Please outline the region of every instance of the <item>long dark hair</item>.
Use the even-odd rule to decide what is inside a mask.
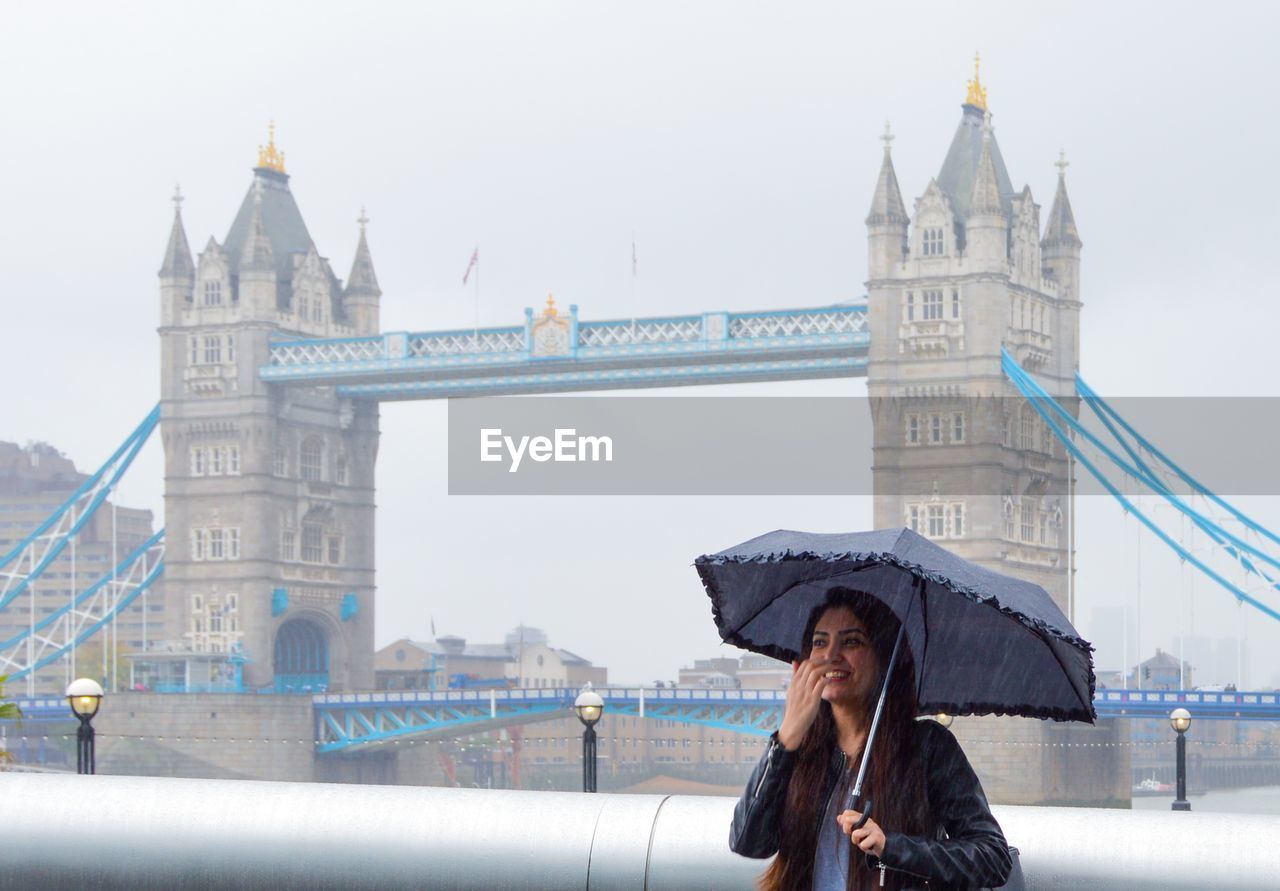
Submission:
[[[916,835],[933,835],[935,821],[931,818],[924,773],[913,725],[917,713],[914,664],[905,641],[899,652],[872,751],[861,800],[874,799],[872,817],[883,830]],[[812,886],[819,827],[830,794],[829,775],[837,739],[831,705],[824,700],[798,751],[798,761],[787,790],[780,829],[780,847],[777,855],[760,880],[761,891],[809,891]],[[847,607],[864,623],[883,674],[887,667],[900,623],[892,611],[871,595],[848,588],[834,588],[808,618],[801,659],[810,657],[814,629],[823,614],[832,608]],[[850,843],[849,889],[879,888],[879,872],[869,868],[861,850]],[[867,716],[868,725],[882,681],[877,681]],[[886,887],[898,888],[898,877],[890,870],[886,875]],[[860,752],[853,761],[855,772]]]

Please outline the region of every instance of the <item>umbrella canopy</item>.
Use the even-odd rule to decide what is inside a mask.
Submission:
[[[1081,638],[1043,587],[968,562],[907,528],[843,534],[817,534],[778,530],[718,553],[700,557],[694,562],[712,602],[714,618],[723,641],[788,662],[799,658],[808,616],[833,587],[847,587],[874,595],[905,623],[906,641],[914,658],[919,713],[992,714],[1094,722],[1092,646]]]

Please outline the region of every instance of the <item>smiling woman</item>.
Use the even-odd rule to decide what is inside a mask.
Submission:
[[[729,846],[740,855],[762,858],[777,855],[761,879],[760,887],[772,891],[832,891],[878,887],[901,889],[934,886],[999,886],[1007,880],[1012,864],[1003,834],[989,810],[980,783],[951,733],[934,721],[916,721],[915,672],[908,648],[904,650],[889,683],[879,730],[873,741],[866,796],[875,802],[875,820],[846,809],[899,623],[893,613],[874,597],[846,588],[834,588],[808,618],[803,656],[795,662],[782,723],[754,771],[735,811]]]

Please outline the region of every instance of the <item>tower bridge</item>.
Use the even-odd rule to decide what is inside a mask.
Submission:
[[[382,331],[378,282],[362,213],[350,273],[341,281],[308,232],[272,134],[226,237],[192,256],[178,196],[160,273],[161,396],[158,422],[165,455],[164,659],[235,663],[237,690],[329,690],[315,702],[319,746],[369,745],[380,734],[433,733],[474,721],[532,720],[564,704],[524,690],[476,700],[346,700],[374,687],[375,464],[381,401],[863,376],[876,410],[873,414],[874,525],[909,525],[977,563],[1035,581],[1070,615],[1074,524],[1067,447],[1021,398],[1028,388],[1005,364],[1034,377],[1038,392],[1058,399],[1078,392],[1081,242],[1067,192],[1065,159],[1059,158],[1053,199],[1045,220],[1029,186],[1016,189],[1001,154],[983,88],[975,72],[942,164],[909,209],[900,190],[888,126],[867,220],[866,302],[748,312],[706,307],[682,315],[598,320],[548,301],[506,327],[417,332]],[[618,708],[675,709],[681,720],[720,722],[751,732],[762,729],[776,704],[659,702],[621,691]],[[97,627],[119,595],[82,612],[77,629]],[[84,639],[67,629],[61,648],[45,645],[45,662]],[[1037,761],[1008,768],[1027,777],[1047,773]],[[17,677],[36,669],[19,656],[7,664]],[[1108,692],[1098,712],[1119,715],[1132,705],[1113,706]]]

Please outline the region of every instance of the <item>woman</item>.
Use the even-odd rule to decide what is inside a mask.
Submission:
[[[872,750],[861,799],[873,801],[872,814],[860,828],[854,828],[862,814],[846,809],[899,625],[894,613],[869,594],[836,587],[808,619],[802,660],[795,662],[783,718],[735,810],[729,845],[737,853],[757,859],[777,855],[761,879],[762,891],[836,891],[880,887],[896,889],[999,886],[1007,880],[1012,865],[1004,836],[990,812],[980,784],[954,737],[936,721],[916,721],[915,678],[909,647],[901,647]]]

